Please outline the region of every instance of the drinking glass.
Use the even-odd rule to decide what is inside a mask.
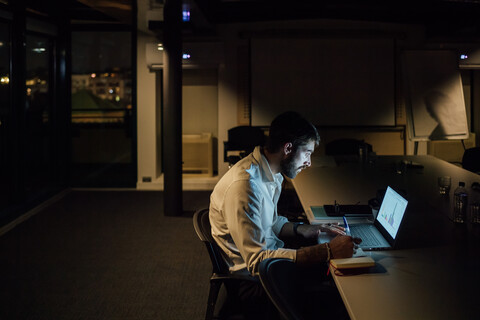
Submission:
[[[476,202],[472,204],[470,209],[471,211],[471,222],[475,224],[480,224],[480,204]]]
[[[439,191],[440,195],[448,195],[451,187],[451,177],[449,176],[441,176],[443,177],[438,177],[438,183]]]

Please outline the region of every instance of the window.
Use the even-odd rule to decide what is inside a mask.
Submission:
[[[37,190],[41,190],[53,180],[53,144],[51,114],[52,110],[51,73],[53,69],[52,63],[51,40],[44,36],[32,35],[28,34],[26,38],[26,94],[25,117],[25,147],[24,151],[25,173],[25,187],[28,194],[34,194]]]
[[[76,186],[121,187],[134,186],[136,182],[136,169],[134,165],[133,146],[131,127],[132,123],[131,52],[130,32],[123,31],[113,32],[101,32],[79,31],[72,33],[72,155],[73,168],[72,173],[72,184]]]
[[[10,28],[8,24],[4,23],[0,23],[0,102],[1,100],[0,107],[0,210],[6,207],[10,204],[11,196],[11,190],[12,180],[10,167],[12,166],[11,159],[11,153],[9,147],[9,122],[11,115],[10,76],[11,78],[10,61]]]

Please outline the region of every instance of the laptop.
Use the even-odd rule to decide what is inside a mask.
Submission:
[[[390,187],[388,186],[383,200],[377,215],[373,223],[350,224],[350,229],[351,235],[362,239],[362,243],[358,246],[364,250],[382,250],[394,248],[404,216],[408,202],[408,201]]]

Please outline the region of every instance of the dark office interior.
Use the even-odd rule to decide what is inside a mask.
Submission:
[[[461,168],[464,151],[480,144],[480,1],[456,0],[390,2],[368,1],[154,0],[0,0],[0,242],[2,281],[0,319],[203,319],[211,267],[207,254],[194,232],[191,219],[194,211],[209,206],[209,196],[219,178],[229,169],[229,129],[245,125],[266,131],[275,114],[293,108],[313,120],[322,138],[317,154],[324,154],[327,143],[338,138],[365,140],[379,156],[431,155]],[[453,138],[431,139],[413,125],[402,57],[406,51],[451,52],[465,107],[465,128]],[[286,186],[287,210],[302,210],[291,186]],[[434,125],[430,116],[424,123]]]

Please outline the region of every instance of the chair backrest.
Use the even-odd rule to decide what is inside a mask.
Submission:
[[[366,148],[367,153],[372,152],[372,145],[367,143],[362,140],[352,139],[338,139],[327,143],[325,147],[325,155],[359,155],[359,149],[361,146]]]
[[[473,147],[475,148],[470,148],[465,150],[462,160],[462,167],[465,169],[475,173],[480,173],[480,147]]]
[[[286,319],[299,320],[304,318],[300,309],[299,292],[297,289],[297,281],[296,277],[297,271],[295,263],[288,259],[274,258],[270,258],[262,261],[259,265],[259,277],[262,284],[270,299],[285,320]]]
[[[222,255],[221,250],[213,238],[211,231],[211,227],[209,219],[209,209],[200,209],[194,213],[193,220],[194,228],[199,238],[205,245],[209,254],[211,260],[214,273],[221,274],[228,274],[228,267],[223,259]]]

